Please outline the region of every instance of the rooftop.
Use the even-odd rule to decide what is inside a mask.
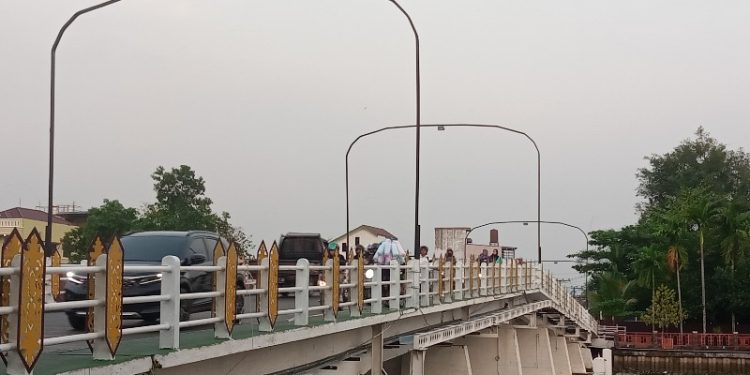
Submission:
[[[16,207],[4,211],[0,211],[0,218],[11,219],[26,219],[45,222],[47,221],[47,213],[43,211],[32,209],[25,208],[21,207]],[[73,224],[66,220],[58,216],[53,215],[53,223],[73,226]]]

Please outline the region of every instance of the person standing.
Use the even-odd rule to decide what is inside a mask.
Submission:
[[[482,263],[488,264],[490,260],[490,257],[487,249],[483,249],[482,252],[478,258],[478,262],[481,266]]]
[[[455,255],[454,257],[453,250],[450,248],[449,247],[446,251],[445,256],[445,262],[448,263],[455,264],[456,262]]]
[[[490,257],[490,263],[493,264],[498,263],[499,259],[499,254],[498,249],[493,249],[492,255]]]

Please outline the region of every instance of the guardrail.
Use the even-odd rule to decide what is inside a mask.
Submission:
[[[340,264],[339,258],[327,259],[324,265],[314,265],[304,258],[293,265],[280,267],[276,243],[267,251],[263,241],[259,248],[257,265],[239,265],[234,243],[226,250],[218,242],[212,265],[181,265],[178,257],[166,256],[158,266],[125,265],[123,259],[124,249],[116,237],[107,246],[98,238],[92,246],[88,265],[62,267],[53,259],[50,267],[46,267],[41,237],[34,231],[24,242],[15,230],[3,244],[0,273],[3,296],[0,307],[0,353],[6,354],[8,374],[23,374],[32,371],[44,346],[84,341],[90,341],[94,359],[111,360],[116,354],[122,337],[139,333],[159,333],[159,348],[176,349],[180,348],[180,330],[189,327],[212,325],[216,338],[231,338],[235,324],[257,318],[259,331],[272,332],[278,316],[291,316],[295,326],[307,326],[312,313],[322,313],[324,321],[335,322],[341,310],[349,309],[351,316],[359,316],[366,311],[371,314],[449,303],[461,300],[535,290],[545,294],[557,310],[585,329],[596,332],[596,322],[560,283],[535,263],[477,264],[472,257],[467,264],[446,262],[441,258],[429,263],[425,259],[411,260],[403,266],[394,261],[389,265],[364,265],[363,259],[350,259],[347,264]],[[84,333],[44,339],[43,312],[62,311],[85,308],[88,330]],[[88,288],[88,299],[73,301],[44,303],[44,283],[46,276],[51,276],[53,293],[59,293],[60,275],[72,273],[85,278]],[[159,324],[122,329],[123,305],[159,303]],[[159,274],[160,295],[122,297],[123,278],[132,273]],[[210,318],[180,321],[180,304],[185,301],[208,298],[214,301]],[[181,274],[187,271],[209,272],[213,277],[211,290],[188,293],[181,292]],[[238,289],[234,281],[238,272],[252,272],[258,275],[254,289]],[[237,309],[237,299],[256,295],[258,303],[254,312]],[[279,271],[295,272],[295,287],[279,288]],[[294,308],[279,311],[279,293],[294,294]],[[323,298],[320,306],[310,306],[310,293],[321,293]],[[310,271],[323,273],[319,285],[310,285]]]
[[[637,332],[624,333],[616,334],[614,339],[616,348],[649,349],[662,349],[666,350],[675,349],[710,350],[729,350],[750,351],[750,334],[714,334],[692,333],[659,333]]]

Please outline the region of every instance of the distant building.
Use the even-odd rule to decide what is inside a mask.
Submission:
[[[516,247],[508,246],[501,246],[499,240],[498,231],[494,229],[490,231],[490,240],[488,244],[475,244],[471,239],[467,239],[467,234],[471,228],[465,227],[449,227],[445,228],[435,228],[435,257],[443,256],[448,248],[452,249],[455,257],[460,260],[467,259],[474,255],[476,258],[485,248],[491,254],[496,248],[500,255],[507,259],[515,258]]]
[[[54,205],[52,210],[53,214],[62,218],[66,220],[76,226],[84,226],[88,218],[88,210],[82,210],[81,207],[74,203],[67,205]],[[47,206],[37,206],[36,209],[47,213]]]
[[[16,207],[0,212],[0,243],[4,240],[5,236],[9,235],[14,228],[17,228],[24,239],[29,235],[35,227],[44,240],[47,223],[47,213],[43,211],[19,207]],[[52,242],[58,245],[65,234],[77,226],[58,215],[53,216],[52,235]]]
[[[381,242],[386,239],[397,239],[394,235],[384,229],[368,225],[362,225],[349,232],[349,239],[353,244],[352,248],[358,244],[360,244],[366,247],[371,244]],[[338,244],[341,249],[345,247],[348,235],[344,234],[328,241]]]
[[[464,257],[466,246],[466,236],[470,228],[466,227],[443,227],[439,228],[435,228],[435,240],[434,257],[438,257],[445,254],[448,249],[452,249],[454,256],[458,259],[463,259]]]

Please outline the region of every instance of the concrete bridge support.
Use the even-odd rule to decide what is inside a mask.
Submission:
[[[553,359],[554,375],[572,375],[572,373],[566,337],[561,336],[557,336],[554,330],[548,328],[548,334],[550,335],[551,349]]]
[[[585,368],[582,352],[585,348],[582,347],[580,343],[576,342],[568,342],[567,345],[571,368],[573,374],[586,374],[586,366]]]
[[[499,349],[498,370],[501,375],[522,375],[522,364],[517,330],[508,324],[503,324],[498,327],[498,343]]]
[[[555,374],[554,365],[554,361],[551,350],[550,335],[547,328],[535,328],[517,327],[516,330],[521,361],[522,375],[546,375]]]
[[[584,367],[585,367],[587,371],[593,371],[593,357],[590,348],[582,346],[581,347],[581,355],[583,359]]]
[[[422,359],[424,361],[423,372],[413,372],[413,370],[419,369],[419,364],[414,365],[415,357],[413,353],[411,356],[410,371],[406,372],[402,371],[402,375],[406,374],[415,375],[433,374],[472,375],[472,369],[468,346],[464,345],[442,345],[431,347],[428,351],[424,352]]]

